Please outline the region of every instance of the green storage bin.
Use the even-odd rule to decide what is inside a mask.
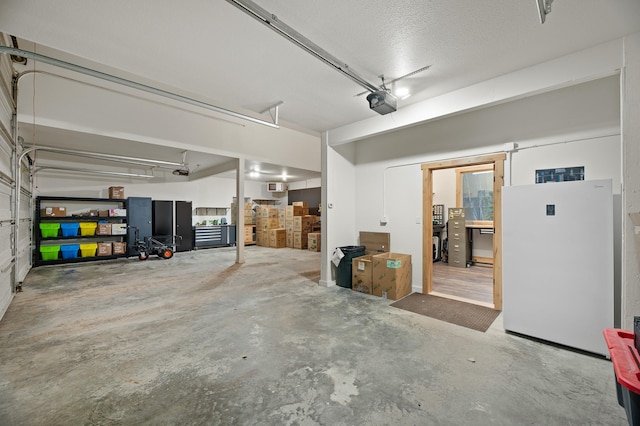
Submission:
[[[60,227],[60,223],[40,223],[39,225],[42,237],[44,238],[57,237],[59,232]]]
[[[50,260],[54,260],[58,259],[59,254],[60,250],[60,246],[58,245],[49,245],[45,246],[41,246],[40,249],[41,256],[43,261]]]

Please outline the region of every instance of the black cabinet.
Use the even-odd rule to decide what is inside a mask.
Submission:
[[[140,253],[134,248],[135,239],[144,240],[145,237],[150,237],[153,235],[152,224],[152,199],[147,197],[129,197],[127,201],[128,202],[127,215],[127,222],[129,226],[129,230],[127,239],[128,253],[131,256],[136,256]]]
[[[170,236],[174,235],[173,228],[173,201],[152,200],[152,232],[154,236]]]
[[[192,250],[194,245],[192,229],[192,202],[182,201],[176,201],[175,204],[176,230],[175,235],[178,236],[176,251],[180,252]]]
[[[36,199],[34,217],[34,237],[33,266],[111,259],[126,256],[127,218],[128,205],[127,200],[122,199],[38,196]]]

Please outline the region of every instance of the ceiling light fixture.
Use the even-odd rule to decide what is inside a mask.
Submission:
[[[408,88],[404,87],[403,87],[395,90],[394,93],[396,97],[402,100],[406,99],[411,96],[411,94]]]
[[[551,13],[551,5],[553,1],[554,0],[536,0],[537,4],[540,22],[542,24],[544,24],[547,15]]]
[[[254,170],[249,173],[249,177],[256,178],[260,176],[260,173],[258,171]]]

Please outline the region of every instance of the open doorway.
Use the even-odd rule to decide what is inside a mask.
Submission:
[[[505,154],[498,154],[422,164],[423,176],[423,293],[444,296],[501,310],[502,306],[501,198]],[[456,177],[455,200],[446,205],[434,203],[434,171],[452,170]],[[489,241],[489,247],[473,252],[474,237],[482,246],[482,241]],[[468,187],[475,187],[471,192]]]

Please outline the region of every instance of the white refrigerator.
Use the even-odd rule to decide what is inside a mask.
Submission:
[[[608,352],[602,333],[602,329],[614,327],[613,213],[612,184],[610,180],[560,182],[504,187],[502,195],[503,257],[503,322],[506,330],[606,356]]]

